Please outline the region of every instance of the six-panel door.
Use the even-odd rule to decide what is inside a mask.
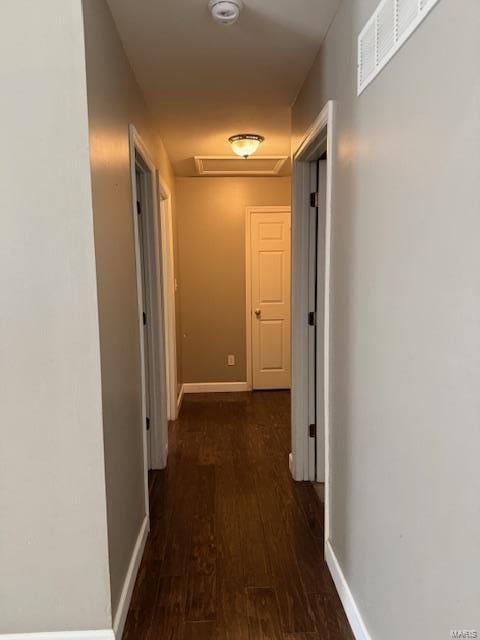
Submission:
[[[253,389],[275,389],[290,388],[291,380],[290,326],[291,322],[291,264],[290,260],[291,244],[291,218],[290,213],[261,213],[252,214],[251,226],[252,328],[252,345]]]

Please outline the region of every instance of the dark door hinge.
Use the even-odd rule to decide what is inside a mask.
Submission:
[[[319,204],[319,194],[316,192],[314,192],[310,194],[310,206],[313,208],[318,208]]]
[[[146,419],[146,430],[149,431],[150,429],[150,419],[148,416]]]
[[[137,208],[137,214],[140,215],[142,211],[141,210],[141,205],[140,201],[137,200],[137,204],[136,202]]]
[[[143,319],[143,325],[146,326],[147,324],[147,316],[145,312],[144,311],[142,315]]]
[[[314,311],[308,313],[308,324],[311,326],[315,326],[316,324],[316,312],[312,312]]]
[[[310,424],[309,427],[309,437],[311,438],[315,438],[316,436],[316,424]]]

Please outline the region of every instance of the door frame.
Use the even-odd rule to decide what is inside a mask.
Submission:
[[[135,259],[137,290],[138,326],[140,341],[142,403],[142,415],[145,485],[145,505],[147,516],[149,512],[148,469],[148,452],[146,424],[145,344],[143,326],[143,296],[141,270],[141,257],[138,226],[136,172],[136,155],[140,157],[149,175],[149,183],[146,195],[148,206],[145,214],[148,233],[147,242],[147,266],[150,285],[149,298],[149,307],[151,311],[152,336],[151,355],[151,413],[150,417],[151,465],[153,469],[165,468],[167,461],[168,439],[168,425],[166,408],[167,404],[163,315],[163,289],[160,256],[162,255],[158,219],[157,174],[155,164],[144,142],[133,125],[129,125],[131,191],[132,199],[132,210],[135,250]]]
[[[179,409],[177,363],[176,334],[176,287],[174,253],[173,218],[172,207],[172,195],[163,176],[158,171],[158,188],[160,208],[160,218],[161,259],[163,278],[163,296],[166,374],[167,400],[167,412],[168,420],[177,420]]]
[[[246,207],[245,218],[245,249],[246,307],[246,372],[247,390],[251,391],[253,388],[253,372],[252,368],[253,364],[252,351],[252,302],[251,297],[252,293],[251,280],[251,215],[257,214],[289,213],[291,216],[291,206],[250,206]]]
[[[324,406],[325,468],[325,542],[329,540],[331,479],[330,472],[330,311],[331,287],[331,237],[333,206],[335,102],[329,101],[312,123],[293,156],[292,251],[292,452],[290,456],[290,470],[295,481],[310,481],[314,480],[309,462],[308,431],[308,372],[305,364],[308,360],[309,349],[308,330],[308,280],[310,187],[311,181],[310,164],[319,159],[326,141],[327,150],[326,175],[325,265],[325,287],[323,329],[324,355],[324,383],[323,388]]]

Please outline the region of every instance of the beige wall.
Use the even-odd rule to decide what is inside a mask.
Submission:
[[[344,0],[293,110],[293,128],[296,142],[328,98],[337,100],[337,143],[335,153],[335,206],[333,232],[332,367],[332,543],[373,640],[389,640],[449,638],[451,628],[480,628],[480,557],[478,551],[480,533],[478,452],[480,448],[480,330],[480,253],[477,240],[480,236],[480,77],[478,73],[480,14],[479,0],[443,0],[360,98],[356,97],[356,37],[377,4],[377,0]]]
[[[179,245],[180,291],[183,340],[182,347],[182,358],[183,382],[225,382],[246,380],[245,272],[245,211],[247,206],[290,205],[290,178],[176,178],[176,189]],[[238,364],[233,367],[227,366],[227,354],[235,354]]]
[[[141,373],[130,175],[128,126],[133,122],[173,192],[174,186],[170,164],[161,142],[155,138],[147,109],[124,52],[107,4],[104,0],[83,0],[84,11],[92,184],[99,309],[106,481],[108,513],[108,533],[112,602],[112,608],[115,615],[131,556],[145,513],[144,497],[143,430],[141,407]]]
[[[88,141],[84,50],[81,7],[79,0],[1,0],[0,57],[2,144],[2,164],[0,174],[0,276],[2,297],[0,315],[0,634],[110,628],[111,624],[102,427],[98,323]]]

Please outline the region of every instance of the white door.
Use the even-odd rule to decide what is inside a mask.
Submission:
[[[251,217],[251,267],[252,347],[253,389],[285,389],[291,387],[291,214],[283,212],[253,213]]]

